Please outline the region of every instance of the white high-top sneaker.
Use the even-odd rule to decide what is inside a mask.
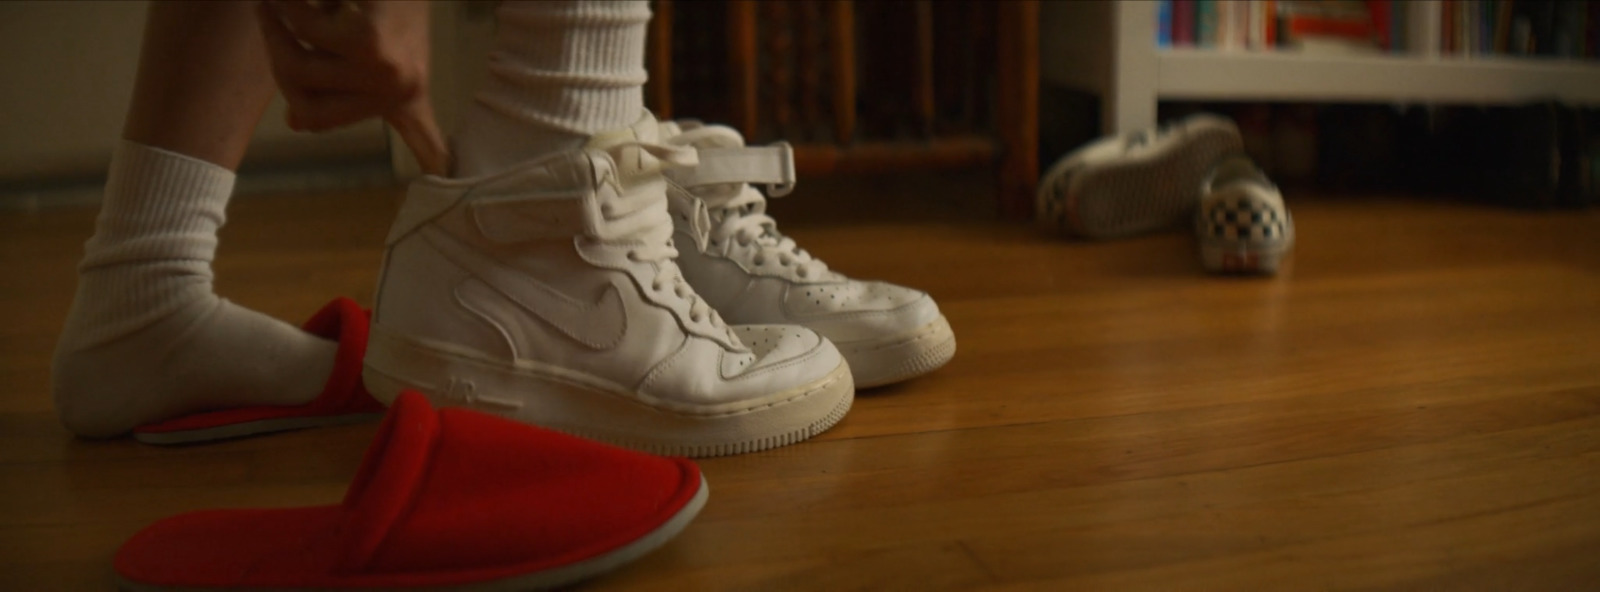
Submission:
[[[777,230],[775,219],[765,214],[766,198],[749,184],[766,184],[774,197],[788,193],[794,182],[792,155],[787,145],[747,148],[741,135],[731,128],[684,121],[661,124],[665,143],[698,148],[698,166],[668,171],[668,200],[682,253],[678,261],[690,284],[726,318],[735,323],[799,324],[823,335],[836,345],[848,362],[859,387],[877,386],[913,378],[941,367],[953,357],[956,345],[952,329],[929,294],[888,283],[854,280],[831,270]]]
[[[381,400],[390,401],[403,389],[419,389],[437,404],[463,406],[663,455],[709,456],[756,451],[801,441],[832,427],[850,409],[854,391],[851,373],[836,347],[812,331],[797,327],[729,327],[685,281],[676,263],[661,168],[694,164],[694,151],[657,144],[658,124],[649,115],[632,127],[597,135],[585,149],[556,154],[489,177],[461,180],[426,177],[413,184],[391,232],[375,304],[364,375],[366,387]]]

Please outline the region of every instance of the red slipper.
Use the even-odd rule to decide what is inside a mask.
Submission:
[[[265,406],[227,409],[190,415],[138,427],[133,430],[133,437],[138,441],[151,444],[187,444],[312,427],[356,423],[379,418],[385,407],[367,392],[362,383],[361,376],[369,329],[368,313],[352,300],[342,297],[334,300],[313,315],[302,327],[305,331],[324,338],[337,340],[339,344],[333,370],[321,394],[306,404],[295,406]]]
[[[660,546],[680,532],[703,506],[708,490],[697,467],[688,460],[650,456],[463,409],[433,410],[422,395],[405,391],[395,401],[341,505],[304,508],[215,510],[188,513],[161,520],[136,534],[120,548],[113,562],[123,588],[132,590],[291,589],[390,589],[517,590],[565,585],[609,571]]]

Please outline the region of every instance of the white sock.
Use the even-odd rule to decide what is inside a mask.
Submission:
[[[646,1],[505,1],[496,10],[497,30],[489,60],[489,79],[465,114],[460,129],[453,140],[457,177],[471,177],[489,174],[550,153],[579,147],[593,134],[634,124],[643,114],[642,86],[648,77],[643,65],[647,28],[651,14]]]
[[[53,368],[53,393],[58,416],[71,431],[87,437],[112,437],[144,424],[199,411],[253,405],[292,405],[307,402],[319,395],[333,367],[336,344],[311,335],[285,323],[228,302],[213,294],[211,263],[236,175],[231,171],[201,160],[125,140],[116,148],[94,236],[86,244],[75,298],[55,353]]]

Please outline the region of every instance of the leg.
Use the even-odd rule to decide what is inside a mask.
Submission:
[[[153,2],[148,16],[135,90],[124,130],[123,139],[188,156],[234,171],[238,167],[254,130],[275,92],[264,44],[261,40],[251,2]]]
[[[53,392],[58,413],[69,429],[83,436],[114,436],[147,423],[201,410],[264,404],[298,404],[315,397],[332,368],[335,345],[270,318],[222,300],[212,292],[211,260],[238,164],[274,89],[252,2],[156,2],[150,9],[138,77],[122,144],[116,149],[95,234],[87,244],[74,303],[57,347],[53,370]]]
[[[631,125],[643,114],[644,56],[649,9],[644,2],[566,1],[560,2],[503,2],[497,9],[497,31],[489,63],[489,79],[466,112],[454,143],[458,177],[473,177],[495,172],[534,158],[583,146],[592,134]]]

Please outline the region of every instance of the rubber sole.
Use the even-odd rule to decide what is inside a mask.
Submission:
[[[908,334],[866,341],[848,342],[834,342],[849,365],[858,389],[877,387],[915,378],[941,368],[953,358],[956,348],[955,336],[946,318],[941,316]]]
[[[1058,213],[1054,219],[1040,220],[1044,224],[1074,235],[1094,239],[1120,238],[1183,225],[1198,205],[1202,183],[1212,167],[1224,156],[1242,151],[1242,141],[1235,127],[1218,122],[1210,122],[1190,129],[1158,150],[1137,156],[1085,166],[1077,171],[1051,169],[1041,181],[1041,199],[1057,200],[1052,210]]]
[[[496,580],[449,586],[403,588],[407,590],[431,592],[505,592],[559,588],[587,580],[613,571],[644,556],[666,544],[684,530],[704,507],[709,495],[709,487],[702,475],[698,490],[688,503],[663,524],[644,536],[628,544],[598,556],[558,568]],[[128,580],[118,575],[116,579],[120,589],[135,592],[212,592],[239,588],[205,588],[156,586]],[[338,590],[362,589],[342,587]]]
[[[272,419],[189,430],[154,433],[133,432],[133,438],[142,443],[156,445],[175,445],[194,444],[302,429],[357,424],[378,420],[384,416],[382,412],[343,415]]]
[[[579,436],[660,455],[695,457],[721,456],[766,450],[806,440],[829,429],[844,417],[853,403],[855,385],[848,364],[843,360],[830,372],[812,383],[731,406],[704,408],[653,400],[584,375],[529,363],[508,363],[455,347],[393,335],[374,324],[363,375],[366,388],[377,399],[389,404],[402,390],[417,390],[437,406],[465,407]]]
[[[1287,245],[1280,245],[1273,248],[1251,248],[1210,244],[1202,244],[1200,250],[1202,263],[1209,272],[1248,275],[1252,274],[1267,275],[1275,274],[1280,270],[1290,251]]]

